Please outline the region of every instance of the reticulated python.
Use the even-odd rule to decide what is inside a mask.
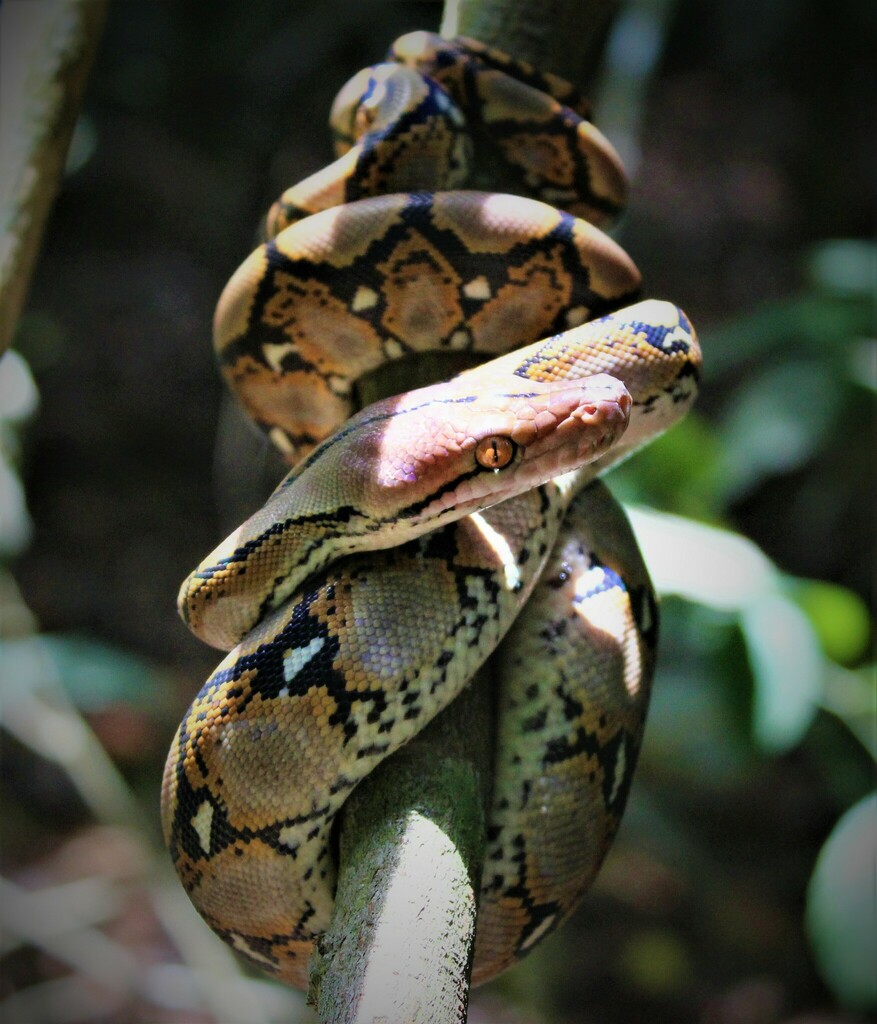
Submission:
[[[474,982],[485,981],[523,955],[569,913],[595,876],[620,820],[640,744],[654,660],[656,621],[652,589],[626,519],[595,476],[682,417],[696,394],[700,357],[694,331],[677,307],[653,300],[619,310],[637,294],[639,275],[626,254],[590,222],[605,223],[624,203],[624,177],[614,151],[587,119],[587,106],[568,84],[473,42],[415,33],[396,41],[386,64],[365,70],[343,88],[332,108],[340,159],[284,194],[267,216],[266,241],[239,267],[219,299],[214,334],[222,370],[241,402],[295,466],[265,505],[203,561],[182,585],[180,611],[196,635],[229,652],[191,705],[169,753],[162,798],[165,835],[182,882],[205,921],[249,962],[302,988],[313,943],[329,922],[333,899],[332,822],[352,787],[452,700],[494,650],[501,679],[494,790],[477,928]],[[458,349],[495,358],[450,380],[352,413],[357,379],[391,360],[434,349]],[[464,185],[499,187],[532,196],[449,190]]]

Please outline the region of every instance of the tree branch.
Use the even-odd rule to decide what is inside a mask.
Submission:
[[[482,672],[456,701],[409,744],[382,764],[351,796],[344,808],[340,840],[340,863],[335,916],[312,961],[311,981],[319,1020],[335,1024],[366,1024],[381,1020],[411,1024],[455,1024],[466,1020],[477,902],[484,846],[484,805],[488,796],[491,765],[491,687]]]
[[[621,5],[621,0],[446,0],[441,32],[445,36],[466,35],[496,47],[515,57],[533,63],[539,70],[558,74],[584,89],[589,86],[594,76],[613,19]]]
[[[9,346],[25,299],[48,214],[62,178],[67,151],[104,19],[107,0],[56,0],[40,2],[19,2],[5,3],[0,10],[0,144],[6,164],[0,188],[0,354]]]

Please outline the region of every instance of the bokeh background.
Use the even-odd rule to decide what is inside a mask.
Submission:
[[[595,95],[599,125],[623,153],[633,180],[631,204],[617,235],[642,269],[646,294],[678,301],[698,326],[707,356],[702,401],[686,422],[609,479],[630,510],[663,599],[662,657],[645,747],[622,831],[593,892],[573,919],[520,966],[473,996],[470,1021],[508,1024],[647,1021],[710,1024],[857,1024],[875,1011],[875,686],[869,592],[874,566],[874,62],[877,10],[870,0],[631,0],[615,25]],[[224,395],[208,343],[212,309],[225,280],[251,247],[259,217],[281,189],[329,161],[327,113],[336,89],[404,31],[439,26],[440,3],[320,0],[122,2],[112,5],[14,350],[0,361],[2,686],[0,1019],[15,1024],[70,1022],[189,1024],[312,1021],[300,996],[247,973],[201,924],[170,872],[156,820],[161,767],[178,719],[216,660],[178,622],[173,602],[180,579],[271,487],[282,469]]]

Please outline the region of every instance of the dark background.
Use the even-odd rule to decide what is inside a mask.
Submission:
[[[632,200],[618,236],[642,270],[646,293],[682,304],[703,336],[707,369],[698,414],[678,437],[624,472],[619,494],[741,533],[780,567],[821,644],[823,690],[795,742],[771,746],[752,724],[761,683],[738,619],[670,598],[666,611],[666,679],[626,824],[595,892],[575,919],[527,962],[475,999],[473,1021],[841,1022],[866,1019],[867,1005],[820,961],[804,925],[809,880],[820,849],[839,817],[873,786],[868,606],[873,564],[873,390],[862,380],[874,357],[862,340],[873,328],[874,98],[875,7],[863,1],[681,2],[632,5],[613,38],[596,118],[634,170]],[[438,27],[440,4],[381,2],[127,3],[113,4],[16,343],[40,389],[40,410],[20,433],[18,465],[33,523],[32,540],[11,565],[21,598],[39,625],[62,685],[121,773],[141,816],[137,826],[90,810],[66,769],[35,753],[19,732],[3,744],[4,872],[28,889],[93,877],[126,896],[96,927],[114,945],[133,952],[146,980],[109,995],[40,943],[19,945],[4,955],[0,991],[14,1000],[32,986],[65,980],[84,1002],[45,995],[44,1020],[219,1021],[193,996],[167,997],[158,966],[187,961],[144,880],[160,870],[156,820],[161,763],[176,722],[216,659],[180,625],[173,603],[180,580],[268,491],[282,470],[225,396],[209,347],[212,310],[224,282],[251,248],[258,220],[278,192],[331,159],[326,117],[336,90],[405,30]],[[258,984],[253,1020],[272,1018],[275,997]],[[279,1020],[293,1013],[277,994]]]

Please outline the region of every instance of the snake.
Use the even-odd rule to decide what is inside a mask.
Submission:
[[[218,301],[213,334],[220,368],[235,396],[292,467],[268,499],[184,579],[177,604],[194,635],[227,653],[184,715],[166,762],[161,798],[164,837],[184,889],[207,924],[249,964],[290,985],[307,988],[309,957],[333,913],[338,815],[354,787],[452,702],[491,655],[498,680],[494,765],[472,976],[477,985],[517,962],[571,914],[593,881],[618,829],[640,748],[654,669],[658,622],[656,596],[624,512],[598,477],[684,417],[697,393],[702,355],[687,315],[669,301],[639,300],[640,276],[629,256],[601,230],[624,205],[626,185],[619,158],[591,121],[588,104],[569,83],[471,39],[415,32],[394,42],[385,62],[358,73],[338,94],[331,113],[338,159],[281,194],[263,221],[263,240],[232,276]],[[457,375],[357,409],[360,384],[371,374],[442,352],[469,361]]]

